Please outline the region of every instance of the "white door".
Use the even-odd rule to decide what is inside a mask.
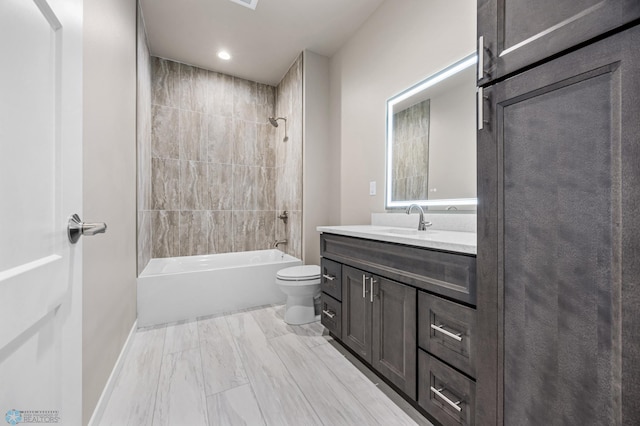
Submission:
[[[82,0],[0,0],[0,420],[3,424],[40,423],[81,425],[81,350],[82,287],[81,244],[71,245],[66,237],[67,218],[74,213],[81,214],[82,195]]]

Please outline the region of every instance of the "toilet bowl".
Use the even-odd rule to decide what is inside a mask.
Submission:
[[[305,265],[303,266],[290,267],[278,271],[276,275],[276,284],[287,296],[284,318],[285,322],[292,325],[297,325],[304,324],[316,321],[318,318],[315,313],[314,299],[320,295],[320,271],[320,267],[316,265]]]

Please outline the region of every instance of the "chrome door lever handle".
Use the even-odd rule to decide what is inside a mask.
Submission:
[[[68,225],[68,235],[69,241],[73,244],[77,243],[77,242],[82,235],[90,236],[106,232],[107,227],[106,223],[86,223],[81,221],[80,217],[76,213],[69,218]]]
[[[107,225],[104,223],[82,223],[82,235],[89,236],[90,236],[101,233],[105,233],[106,231]]]

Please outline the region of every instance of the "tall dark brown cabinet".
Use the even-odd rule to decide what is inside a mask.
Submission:
[[[560,0],[536,2],[522,0],[478,1],[478,28],[484,44],[482,67],[478,73],[480,110],[478,138],[478,192],[477,317],[478,321],[476,423],[482,425],[640,425],[640,26],[634,26],[640,16],[640,0]]]

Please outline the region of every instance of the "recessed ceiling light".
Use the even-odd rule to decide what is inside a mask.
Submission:
[[[230,60],[231,59],[231,55],[226,51],[222,50],[223,51],[219,51],[217,55],[220,59],[226,60]]]
[[[255,10],[258,2],[258,0],[229,0],[235,3],[249,8]]]

